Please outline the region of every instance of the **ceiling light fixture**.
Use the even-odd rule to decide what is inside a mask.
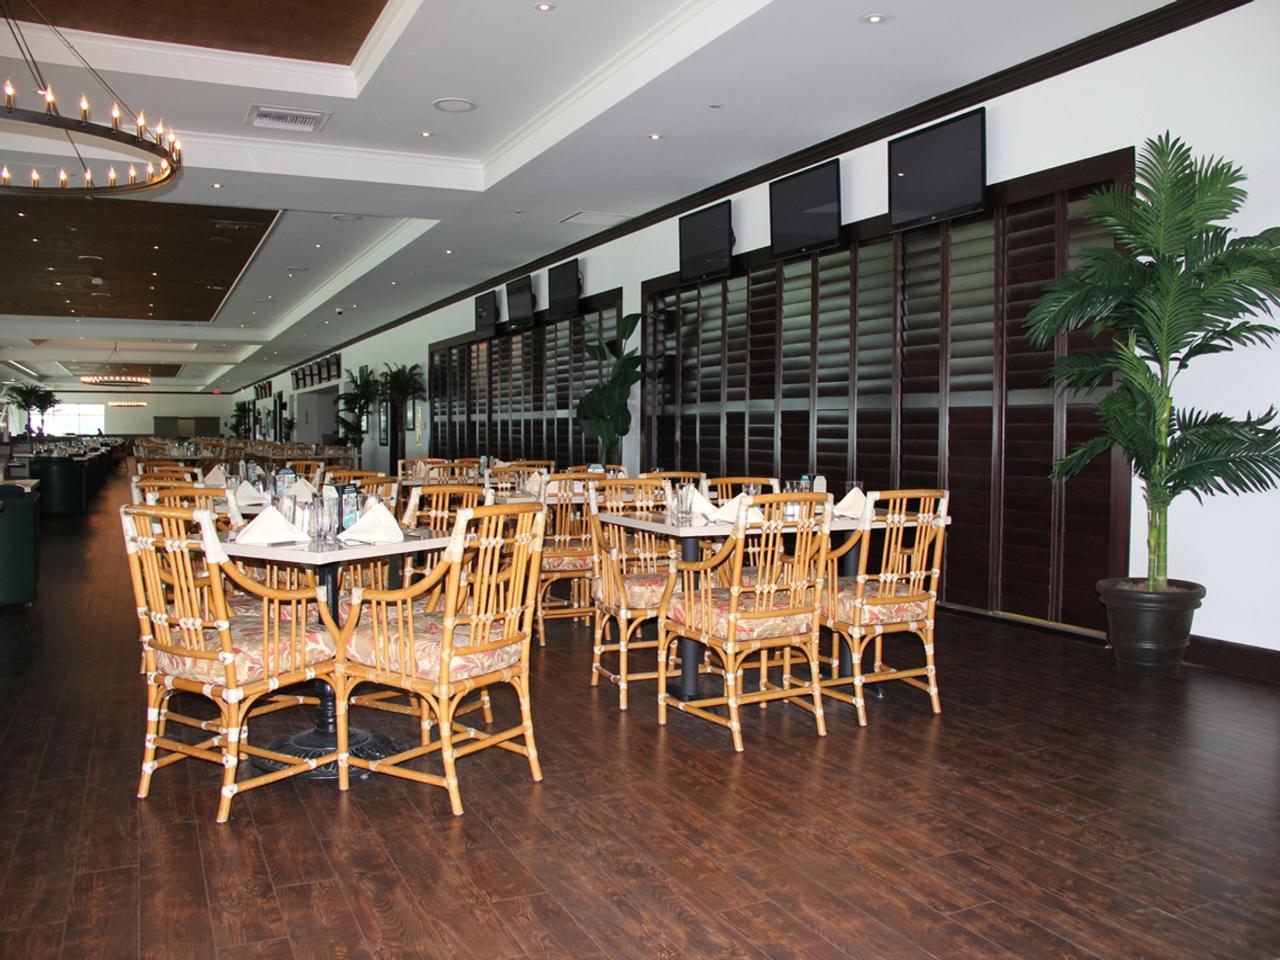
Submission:
[[[420,133],[420,137],[424,138],[428,138],[431,136],[431,132],[423,129]]]
[[[891,19],[886,15],[881,13],[870,13],[865,15],[861,19],[866,23],[872,25],[879,25]]]
[[[648,139],[652,141],[657,141],[663,139],[663,135],[657,132],[648,134]]]
[[[151,377],[147,375],[137,375],[120,372],[116,373],[109,372],[102,374],[82,375],[79,379],[85,385],[116,388],[129,388],[139,386],[149,386],[151,382]],[[112,350],[104,362],[104,366],[111,367],[111,358],[118,352],[118,343],[114,343]]]
[[[148,401],[135,400],[133,401],[108,401],[108,406],[118,408],[144,408],[148,406]]]
[[[555,9],[553,4],[545,2],[535,4],[535,9],[539,12],[545,13],[553,11]]]
[[[475,102],[465,98],[457,97],[443,97],[433,101],[432,106],[436,109],[448,113],[464,113],[474,111],[477,107]]]
[[[214,182],[210,185],[214,189],[221,189],[223,185],[219,182]]]
[[[161,121],[149,128],[142,110],[134,111],[56,26],[44,15],[32,0],[26,6],[85,69],[89,85],[97,85],[112,101],[108,122],[94,122],[89,98],[82,92],[78,101],[78,116],[63,116],[55,93],[34,54],[22,22],[11,16],[6,3],[0,16],[34,82],[39,109],[19,107],[18,90],[11,79],[4,79],[1,120],[63,133],[81,173],[74,181],[65,170],[66,160],[43,180],[38,166],[31,168],[29,184],[14,184],[8,165],[0,165],[0,193],[55,195],[101,195],[142,191],[171,182],[178,176],[182,163],[182,145],[175,132]],[[114,154],[123,152],[122,163],[127,163],[127,174],[118,177],[115,165],[108,162],[106,171],[96,176],[75,138],[90,138],[95,149],[105,147]],[[126,130],[126,122],[133,127],[133,133]]]

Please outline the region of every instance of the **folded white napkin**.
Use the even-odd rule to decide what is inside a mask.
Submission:
[[[863,491],[855,487],[850,490],[833,508],[834,515],[848,517],[857,519],[861,517],[866,504],[866,497]]]
[[[339,539],[345,542],[356,541],[379,544],[384,543],[400,542],[404,540],[404,533],[391,512],[382,503],[374,503],[356,523],[339,535]]]
[[[416,526],[416,515],[418,511],[422,493],[422,487],[415,487],[411,489],[401,521],[401,525],[405,527],[412,527]]]
[[[702,492],[695,489],[692,496],[691,511],[695,518],[705,519],[717,510],[715,506]],[[676,496],[680,496],[677,491]]]
[[[545,480],[545,475],[540,472],[534,472],[529,475],[524,484],[524,488],[527,493],[534,497],[541,497]]]
[[[236,491],[232,488],[226,488],[226,508],[233,528],[238,529],[244,526],[244,518],[239,509],[236,496]]]
[[[240,505],[244,506],[251,505],[259,505],[267,502],[260,492],[247,481],[242,481],[238,488],[236,488],[236,499]]]
[[[707,518],[709,522],[733,522],[737,519],[740,506],[752,499],[743,492],[712,511]],[[757,507],[752,506],[747,509],[747,523],[763,523],[764,519],[763,512]]]
[[[298,528],[291,523],[274,507],[268,506],[236,536],[237,543],[251,545],[268,545],[302,541],[307,539]]]
[[[309,481],[304,478],[298,478],[286,492],[286,493],[295,497],[297,502],[308,503],[318,494],[315,488]]]
[[[425,479],[428,475],[431,465],[425,462],[420,462],[413,464],[413,475],[415,479]]]
[[[220,464],[214,466],[204,477],[203,482],[205,486],[225,487],[227,482],[225,474]]]

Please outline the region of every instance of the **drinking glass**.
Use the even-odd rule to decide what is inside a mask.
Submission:
[[[690,523],[692,517],[694,486],[689,483],[681,483],[677,490],[677,523],[682,525]]]
[[[325,542],[331,544],[337,542],[337,534],[340,522],[340,503],[338,497],[323,497],[322,501],[321,514],[321,531]]]
[[[296,497],[290,495],[286,495],[278,498],[277,503],[277,508],[289,523],[294,523],[297,507]]]

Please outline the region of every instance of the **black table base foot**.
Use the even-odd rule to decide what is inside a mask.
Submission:
[[[283,737],[271,743],[267,748],[271,751],[307,759],[315,759],[336,751],[336,738],[334,734],[313,727]],[[405,749],[385,735],[358,728],[348,728],[348,751],[350,755],[366,760],[377,760],[390,757]],[[338,771],[336,761],[298,775],[307,779],[326,780],[338,779]],[[267,758],[253,757],[254,766],[265,772],[284,769],[287,764]],[[369,771],[352,767],[350,776],[363,779],[368,776]]]

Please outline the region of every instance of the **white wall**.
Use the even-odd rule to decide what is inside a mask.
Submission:
[[[1191,143],[1197,152],[1221,154],[1242,165],[1249,174],[1250,201],[1236,226],[1250,233],[1280,222],[1280,129],[1275,121],[1274,98],[1280,90],[1280,59],[1273,48],[1280,35],[1280,0],[1260,0],[1127,52],[987,102],[988,180],[999,182],[1131,145],[1169,129]],[[1280,492],[1257,495],[1178,501],[1171,511],[1170,571],[1174,576],[1204,582],[1209,592],[1194,629],[1200,634],[1280,650],[1280,634],[1261,601],[1271,590],[1269,545],[1280,541]],[[1178,402],[1238,414],[1280,403],[1280,350],[1255,350],[1203,360],[1179,381]],[[678,269],[677,226],[673,219],[601,246],[580,257],[585,296],[622,287],[626,312],[641,309],[641,282]],[[429,344],[473,329],[472,305],[469,299],[342,350],[344,368],[366,363],[380,371],[384,362],[427,364]],[[883,141],[846,153],[842,159],[843,221],[852,223],[887,211],[887,149]],[[734,194],[733,217],[738,253],[769,243],[767,185]],[[1145,572],[1144,503],[1134,487],[1132,573]],[[366,446],[366,461],[385,469],[386,448],[376,446],[376,435]],[[638,463],[638,428],[624,443],[624,459],[633,467]],[[545,270],[535,277],[535,290],[546,291]]]
[[[106,407],[104,434],[153,434],[154,418],[158,416],[185,417],[219,417],[224,435],[233,407],[232,395],[196,394],[166,394],[143,391],[107,391],[70,390],[57,392],[60,399],[68,403],[100,403],[107,404],[111,401],[145,400],[149,406],[141,408]],[[25,412],[18,412],[11,408],[10,427],[15,432],[26,427]]]

